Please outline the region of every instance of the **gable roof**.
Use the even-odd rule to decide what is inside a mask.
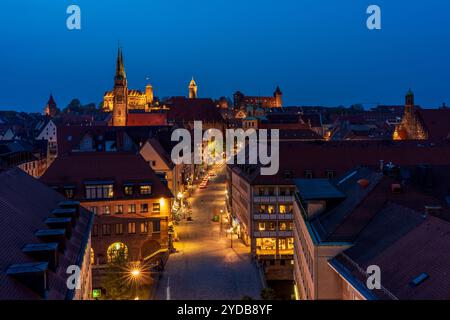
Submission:
[[[40,180],[48,185],[63,187],[67,185],[73,185],[76,187],[75,192],[75,199],[82,201],[85,197],[84,190],[85,183],[89,181],[110,181],[115,182],[114,198],[120,198],[124,197],[123,184],[130,183],[150,182],[152,185],[152,194],[148,196],[149,198],[172,197],[171,192],[165,184],[161,182],[159,178],[143,158],[140,154],[113,152],[87,152],[85,153],[75,153],[58,157],[46,171]]]
[[[61,195],[17,168],[10,170],[0,173],[0,222],[0,241],[4,248],[0,252],[0,299],[11,299],[16,300],[29,299],[42,299],[39,295],[6,274],[7,267],[13,264],[31,263],[36,261],[22,252],[22,248],[27,244],[43,243],[35,235],[35,230],[49,228],[44,222],[45,219],[52,216],[51,214],[65,198]],[[90,235],[92,214],[81,208],[79,217],[76,225],[72,232],[72,237],[66,241],[66,249],[64,254],[59,253],[59,266],[55,272],[48,270],[48,276],[49,290],[47,294],[47,299],[65,299],[68,292],[66,284],[67,277],[66,270],[69,265],[78,265],[77,258],[85,252],[86,240]]]

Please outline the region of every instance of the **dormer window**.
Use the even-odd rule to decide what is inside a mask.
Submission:
[[[114,194],[113,187],[113,183],[111,182],[102,182],[98,181],[100,182],[86,182],[86,199],[109,199],[113,198]]]
[[[75,190],[75,187],[73,186],[65,186],[64,189],[64,196],[69,199],[73,199]]]
[[[143,195],[150,195],[152,191],[152,189],[151,185],[145,184],[144,185],[140,185],[140,194]]]
[[[131,185],[125,185],[124,188],[124,194],[127,196],[132,196],[133,194],[133,185],[129,184]]]

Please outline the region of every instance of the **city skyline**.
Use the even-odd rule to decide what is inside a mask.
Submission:
[[[399,1],[394,4],[381,1],[377,3],[382,8],[382,30],[369,30],[365,27],[367,2],[337,5],[330,0],[317,4],[312,1],[285,1],[281,4],[270,1],[240,3],[238,12],[234,2],[217,1],[213,4],[203,1],[188,4],[180,2],[174,4],[179,10],[172,12],[168,3],[136,1],[136,7],[129,7],[117,1],[107,1],[108,5],[79,0],[76,4],[81,7],[82,29],[70,31],[66,26],[68,0],[55,4],[50,1],[42,1],[38,4],[27,1],[18,2],[7,1],[2,12],[17,12],[17,15],[1,15],[0,26],[5,32],[2,38],[4,47],[11,49],[0,52],[0,60],[6,62],[0,80],[4,89],[0,99],[0,110],[17,110],[40,113],[51,92],[60,107],[64,107],[75,97],[85,104],[92,102],[99,104],[104,94],[112,85],[118,40],[123,48],[126,69],[130,87],[144,90],[148,77],[158,97],[186,95],[189,82],[194,75],[199,87],[199,97],[231,97],[238,90],[250,95],[270,95],[278,84],[283,92],[285,106],[300,105],[348,106],[352,104],[402,104],[403,94],[410,87],[416,94],[417,104],[427,108],[437,107],[450,100],[444,77],[450,70],[450,47],[444,40],[450,38],[450,30],[441,28],[448,3],[436,0],[421,4]],[[141,23],[147,18],[148,24]]]

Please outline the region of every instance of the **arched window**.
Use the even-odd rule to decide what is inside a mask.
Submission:
[[[110,245],[107,251],[107,253],[108,263],[113,262],[119,259],[126,261],[128,258],[128,250],[127,246],[123,243],[119,242],[117,242]]]

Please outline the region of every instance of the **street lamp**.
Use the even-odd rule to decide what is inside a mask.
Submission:
[[[137,278],[141,275],[141,271],[138,269],[134,269],[130,271],[132,272],[131,273],[132,277],[136,279]]]

